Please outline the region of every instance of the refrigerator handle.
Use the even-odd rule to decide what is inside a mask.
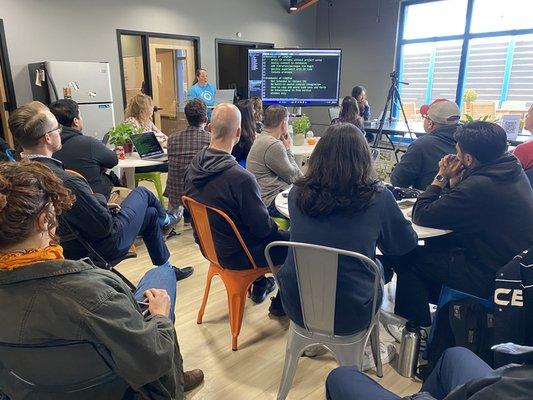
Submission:
[[[57,88],[54,81],[52,75],[46,70],[46,66],[45,68],[46,74],[47,75],[51,85],[53,92],[55,96],[56,101],[59,100],[58,91],[57,93]]]

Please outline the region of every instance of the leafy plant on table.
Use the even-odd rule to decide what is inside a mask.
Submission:
[[[293,120],[291,124],[293,129],[293,134],[296,135],[305,135],[309,130],[311,126],[310,120],[309,119],[307,115],[303,114],[302,116],[298,118]]]
[[[138,134],[143,132],[142,128],[136,128],[132,123],[128,122],[123,122],[113,127],[109,132],[109,143],[118,146],[123,146],[131,143],[130,136],[134,134]]]

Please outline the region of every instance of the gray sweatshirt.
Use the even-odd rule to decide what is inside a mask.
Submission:
[[[282,142],[268,134],[264,133],[257,138],[254,142],[249,153],[246,164],[247,168],[255,177],[261,190],[261,196],[262,200],[267,207],[274,203],[275,197],[281,192],[289,187],[302,173],[296,163],[293,155],[290,150],[286,150]]]

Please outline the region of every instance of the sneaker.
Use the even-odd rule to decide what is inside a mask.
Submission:
[[[380,313],[380,321],[383,326],[389,335],[395,340],[399,343],[401,342],[402,334],[406,321],[405,319],[392,313],[387,312],[382,310]]]
[[[303,356],[311,358],[322,355],[326,354],[328,351],[323,345],[312,345],[306,349],[302,355]]]
[[[200,385],[203,381],[204,379],[204,375],[202,370],[198,369],[193,369],[195,370],[186,371],[183,373],[184,381],[184,391],[186,392],[194,389]]]
[[[259,278],[254,281],[252,291],[250,296],[253,301],[258,304],[262,303],[266,299],[267,295],[275,289],[276,285],[275,281],[273,277],[263,277],[265,276]]]
[[[278,295],[274,297],[271,297],[271,304],[269,308],[269,312],[271,316],[278,317],[285,317],[286,315],[285,311],[284,311],[283,307],[279,293],[278,294]]]
[[[180,222],[183,217],[183,214],[184,210],[183,206],[179,206],[174,208],[173,208],[167,212],[167,214],[169,218],[169,222],[162,227],[163,234],[166,236],[171,232],[175,225],[176,225]]]
[[[381,360],[382,364],[387,364],[391,362],[394,358],[396,354],[396,349],[393,343],[389,343],[381,342],[380,347]],[[375,364],[370,344],[365,349],[362,370],[365,371],[375,368]]]
[[[194,271],[194,267],[190,266],[189,266],[181,268],[173,267],[175,271],[176,279],[176,281],[184,280],[192,275]]]

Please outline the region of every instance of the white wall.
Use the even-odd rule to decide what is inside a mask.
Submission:
[[[210,73],[212,83],[216,80],[215,59],[215,38],[236,39],[235,32],[242,31],[242,40],[274,43],[277,47],[300,46],[313,46],[315,42],[316,26],[316,8],[312,7],[297,15],[291,17],[286,11],[288,0],[0,0],[0,17],[4,22],[8,50],[18,106],[32,99],[27,67],[28,63],[48,60],[61,61],[108,61],[111,65],[111,75],[117,122],[123,118],[123,109],[116,29],[145,31],[196,36],[200,36],[201,63]]]
[[[399,0],[323,0],[318,4],[316,43],[317,47],[330,47],[342,49],[341,98],[351,94],[351,89],[357,84],[365,86],[374,117],[377,118],[382,111],[390,84],[389,74],[393,69],[399,4]],[[306,109],[314,123],[327,124],[329,118],[327,108]],[[325,127],[316,125],[312,128],[317,132],[323,131]],[[379,23],[377,20],[379,14]]]

